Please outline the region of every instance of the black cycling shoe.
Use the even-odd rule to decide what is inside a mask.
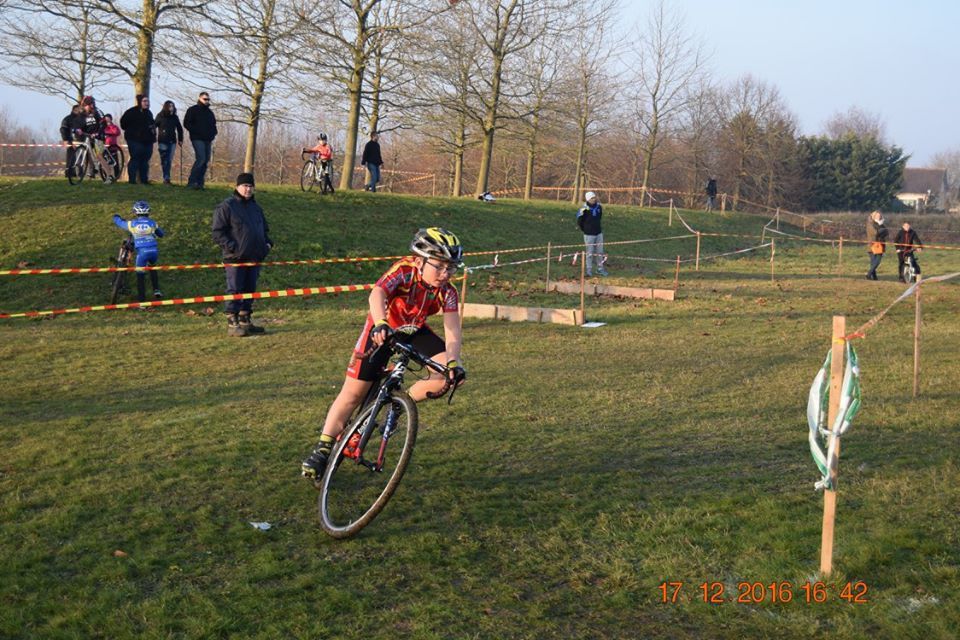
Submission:
[[[301,475],[311,481],[318,489],[323,478],[324,472],[328,462],[329,455],[316,449],[301,463]]]

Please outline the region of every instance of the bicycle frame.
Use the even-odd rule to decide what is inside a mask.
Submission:
[[[399,357],[393,368],[385,373],[378,383],[371,385],[357,415],[369,414],[360,430],[361,436],[357,449],[356,462],[375,472],[382,471],[386,444],[391,434],[391,427],[385,423],[377,456],[375,463],[364,459],[363,453],[375,429],[374,418],[383,406],[390,401],[390,395],[393,390],[402,388],[410,359],[445,376],[448,371],[447,367],[417,352],[411,345],[394,341],[384,347],[391,348]],[[449,391],[448,404],[452,401],[456,388],[447,380],[442,390],[434,394],[428,392],[428,397],[432,399],[440,398]]]

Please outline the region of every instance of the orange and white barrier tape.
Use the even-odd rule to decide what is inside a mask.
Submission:
[[[14,313],[0,313],[0,319],[25,318],[30,318],[99,311],[180,305],[233,300],[260,299],[302,296],[371,290],[375,284],[361,284],[276,290],[260,292],[203,296],[129,303],[113,304],[49,310]]]
[[[179,265],[160,265],[140,267],[95,267],[73,268],[41,268],[35,269],[23,268],[0,270],[0,275],[50,275],[92,273],[104,273],[124,271],[129,272],[141,270],[146,271],[154,270],[159,271],[209,269],[221,269],[227,267],[275,266],[294,265],[335,264],[394,260],[398,260],[407,256],[384,256],[377,257],[305,259],[284,261],[229,263],[193,264]]]

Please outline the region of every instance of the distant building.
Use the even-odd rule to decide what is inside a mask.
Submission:
[[[905,205],[911,207],[920,212],[927,210],[946,210],[948,205],[948,182],[946,169],[934,168],[904,168],[903,185],[895,197]]]

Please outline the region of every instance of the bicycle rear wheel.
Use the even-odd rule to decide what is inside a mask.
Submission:
[[[315,179],[316,173],[314,162],[308,160],[304,165],[300,177],[300,186],[303,191],[311,191],[316,183]]]
[[[351,457],[348,445],[360,435],[364,426],[368,424],[374,405],[368,405],[346,428],[331,454],[331,460],[337,462],[328,465],[321,487],[319,502],[320,519],[324,531],[335,538],[347,538],[353,536],[370,523],[383,509],[395,491],[411,459],[418,426],[418,414],[416,405],[406,392],[398,390],[391,393],[390,399],[373,416],[373,431],[362,453],[358,457]],[[386,424],[394,425],[385,438],[384,433]]]
[[[122,172],[122,166],[123,160],[122,151],[119,147],[112,151],[110,148],[105,148],[103,155],[104,162],[106,163],[106,174],[104,175],[111,177],[114,181],[118,180]]]

